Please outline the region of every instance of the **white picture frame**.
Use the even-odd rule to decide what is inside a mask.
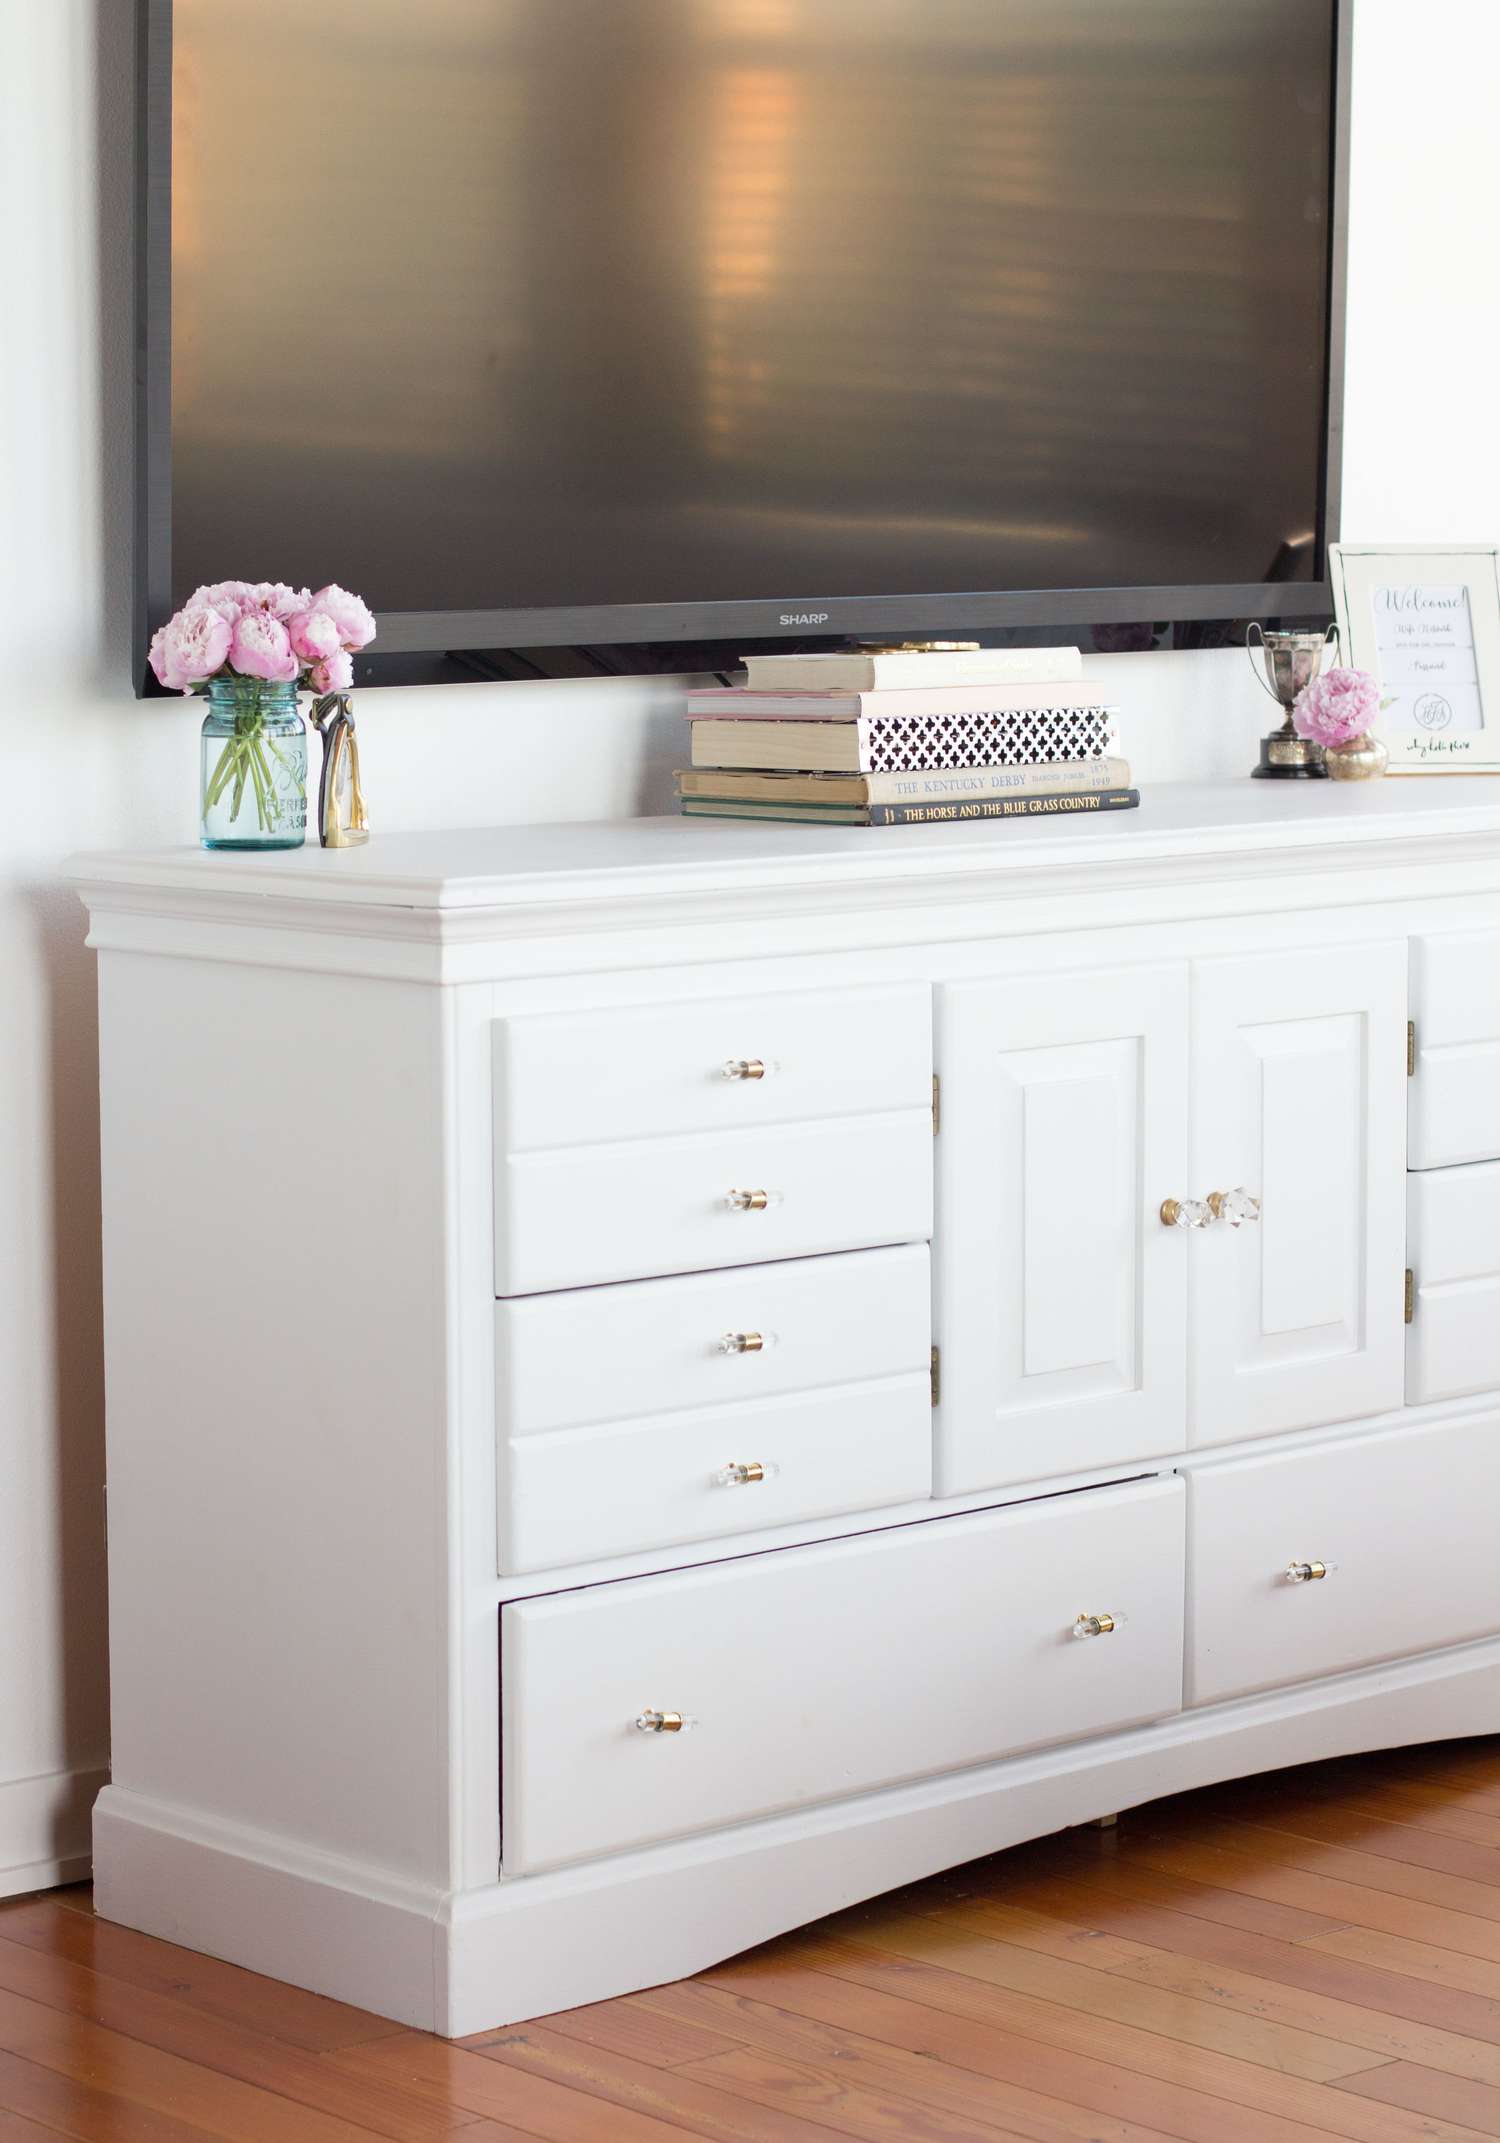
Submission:
[[[1373,732],[1387,745],[1391,774],[1500,773],[1500,546],[1466,545],[1403,546],[1336,544],[1329,546],[1329,565],[1339,637],[1339,663],[1370,672],[1381,686],[1382,707]]]

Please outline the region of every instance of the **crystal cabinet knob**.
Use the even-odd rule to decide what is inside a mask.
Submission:
[[[1292,1584],[1300,1584],[1311,1581],[1324,1579],[1329,1573],[1329,1567],[1323,1560],[1294,1561],[1288,1564],[1285,1571],[1286,1581]]]
[[[1082,1613],[1078,1616],[1073,1627],[1073,1635],[1077,1638],[1089,1638],[1112,1633],[1116,1628],[1116,1619],[1108,1613],[1094,1614]]]
[[[722,1074],[728,1081],[761,1081],[767,1076],[768,1068],[764,1061],[758,1058],[733,1058],[725,1061],[722,1067]]]
[[[774,1203],[779,1203],[779,1194],[762,1189],[730,1189],[726,1195],[726,1204],[733,1211],[763,1211]]]
[[[764,1334],[755,1331],[725,1333],[718,1342],[718,1351],[727,1355],[736,1355],[763,1351],[766,1345]]]
[[[1232,1228],[1238,1228],[1245,1223],[1257,1221],[1261,1215],[1261,1202],[1240,1186],[1228,1191],[1212,1191],[1206,1202],[1213,1220],[1224,1222]]]
[[[1215,1217],[1205,1201],[1190,1198],[1179,1201],[1173,1197],[1163,1201],[1159,1209],[1160,1220],[1164,1226],[1198,1229],[1206,1228]]]
[[[677,1711],[646,1708],[633,1721],[636,1730],[644,1734],[675,1734],[690,1730],[696,1722]]]
[[[730,1461],[720,1468],[713,1477],[715,1485],[730,1487],[759,1484],[774,1476],[778,1469],[761,1461],[738,1462]]]

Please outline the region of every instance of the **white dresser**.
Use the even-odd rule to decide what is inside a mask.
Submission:
[[[97,1907],[104,1915],[441,2032],[459,2035],[682,1975],[828,1910],[1007,1844],[1203,1782],[1356,1749],[1500,1726],[1500,784],[1451,781],[1162,788],[1120,818],[859,832],[661,820],[381,838],[364,851],[86,857],[76,867],[100,955],[114,1774],[96,1809]]]

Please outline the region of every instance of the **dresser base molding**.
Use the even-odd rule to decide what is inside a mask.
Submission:
[[[1256,1773],[1379,1748],[1500,1731],[1500,1638],[1174,1717],[1166,1722],[454,1897],[264,1835],[107,1786],[94,1809],[96,1906],[104,1917],[447,2037],[459,2037],[640,1990],[689,1975],[810,1920],[963,1862],[1168,1795]]]

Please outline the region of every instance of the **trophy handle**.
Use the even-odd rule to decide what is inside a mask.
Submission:
[[[1337,621],[1332,621],[1325,634],[1324,646],[1325,650],[1331,645],[1336,654],[1341,650],[1341,644],[1339,627]]]
[[[1263,662],[1265,639],[1263,628],[1258,620],[1252,620],[1247,626],[1246,648],[1253,674],[1269,696],[1280,706],[1282,702],[1264,675]],[[1250,639],[1252,634],[1259,635],[1259,645],[1262,656],[1262,666],[1257,666],[1255,649],[1257,644]]]

